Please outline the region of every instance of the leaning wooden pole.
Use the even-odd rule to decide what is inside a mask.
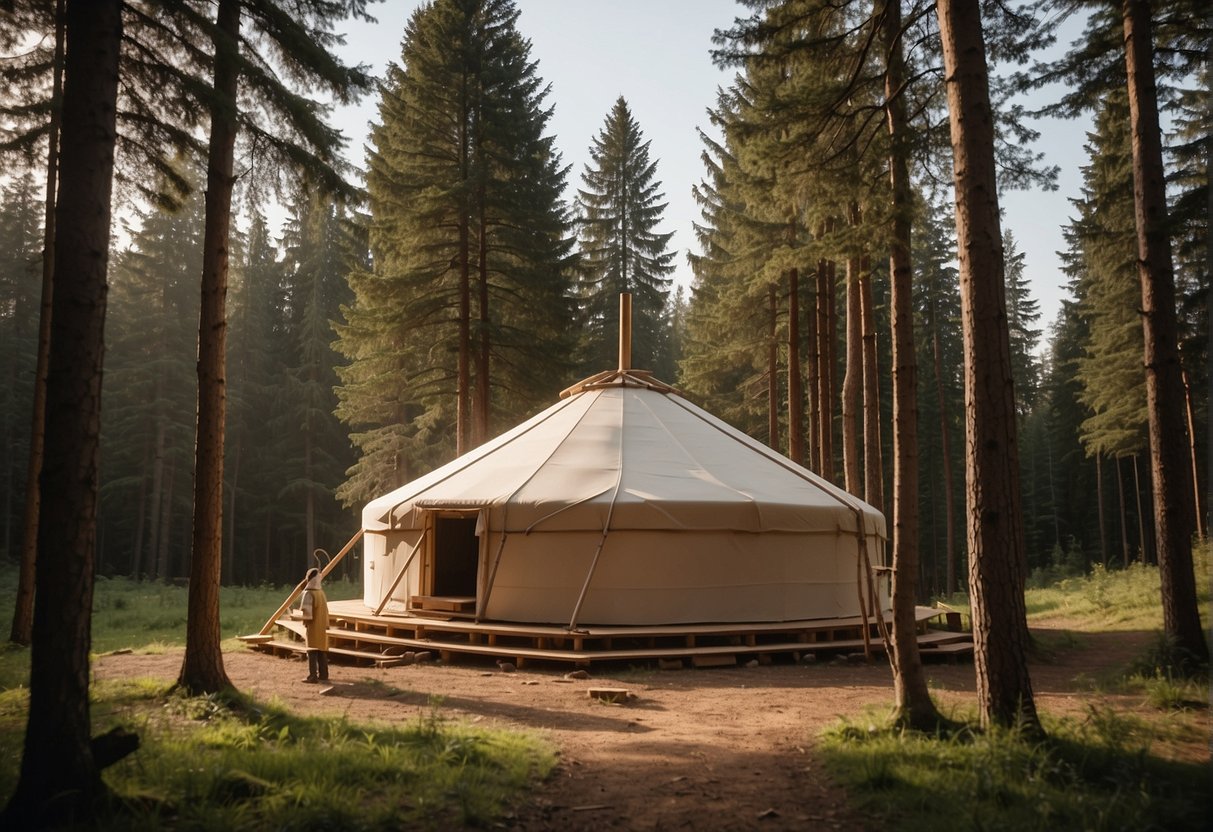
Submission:
[[[380,616],[389,602],[392,595],[400,584],[416,556],[425,542],[427,532],[423,531],[417,543],[406,559],[404,564],[398,572],[388,589],[384,594],[379,604],[374,611],[375,616]]]
[[[285,601],[267,621],[257,635],[268,635],[277,621],[302,592],[306,585],[306,578],[299,583]],[[361,538],[364,533],[364,529],[360,529],[320,572],[322,581],[328,575]]]

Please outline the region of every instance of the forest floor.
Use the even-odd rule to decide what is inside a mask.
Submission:
[[[567,681],[562,667],[503,673],[493,665],[418,665],[379,669],[334,665],[331,686],[302,684],[306,664],[240,649],[224,655],[227,673],[239,691],[307,715],[343,717],[354,722],[403,722],[432,716],[539,732],[559,751],[559,763],[553,775],[526,798],[503,823],[524,830],[738,830],[875,829],[888,825],[853,808],[845,791],[828,776],[814,751],[822,731],[842,718],[879,722],[893,701],[892,675],[884,659],[870,664],[813,663],[666,671],[647,668],[594,668],[592,679]],[[1154,720],[1164,718],[1137,694],[1126,693],[1113,682],[1154,638],[1146,632],[1076,632],[1056,621],[1032,631],[1040,648],[1030,666],[1038,711],[1051,717],[1089,718],[1094,707]],[[975,711],[973,663],[927,665],[932,693],[945,714],[966,717]],[[98,679],[129,677],[175,678],[180,668],[180,650],[167,653],[104,655],[93,664]],[[1204,735],[1152,748],[1152,752],[1191,761],[1209,761],[1208,730]],[[589,687],[625,687],[633,696],[624,704],[605,704],[587,696]],[[1209,711],[1198,717],[1208,726]]]

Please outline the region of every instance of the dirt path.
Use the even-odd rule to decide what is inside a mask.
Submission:
[[[595,669],[593,680],[564,681],[560,669],[504,673],[493,667],[416,665],[387,669],[334,667],[333,678],[338,684],[327,694],[300,681],[305,672],[303,663],[242,651],[224,656],[228,673],[237,688],[264,700],[275,699],[301,713],[343,715],[354,721],[409,721],[437,710],[446,717],[541,731],[560,751],[560,763],[553,777],[518,811],[511,824],[526,830],[739,830],[874,829],[880,824],[848,807],[845,792],[826,775],[813,749],[820,731],[841,716],[856,718],[888,708],[892,699],[892,676],[885,663],[784,665],[672,671]],[[1088,681],[1133,652],[1142,634],[1082,635],[1078,645],[1032,668],[1038,708],[1052,712],[1079,713],[1092,698]],[[174,678],[181,664],[178,654],[102,656],[94,665],[97,678],[140,676]],[[945,707],[972,705],[972,664],[928,666],[932,687]],[[590,686],[626,687],[635,696],[627,704],[609,705],[588,698]],[[1140,705],[1129,697],[1099,696],[1120,708]]]

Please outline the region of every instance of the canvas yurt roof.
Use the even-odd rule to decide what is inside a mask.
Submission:
[[[362,517],[367,531],[420,527],[421,511],[439,509],[488,509],[494,529],[524,533],[584,530],[672,530],[857,534],[861,516],[865,535],[885,536],[884,518],[879,512],[660,385],[640,376],[622,373],[586,385],[526,422],[456,460],[366,505]]]

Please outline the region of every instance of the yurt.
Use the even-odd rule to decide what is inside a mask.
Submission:
[[[569,627],[801,621],[864,615],[888,605],[886,583],[874,577],[882,573],[887,529],[882,513],[701,409],[647,373],[630,369],[627,324],[621,330],[620,367],[566,389],[556,404],[482,446],[364,506],[364,604],[373,611],[401,614],[414,610],[450,610],[477,621],[515,622]]]

